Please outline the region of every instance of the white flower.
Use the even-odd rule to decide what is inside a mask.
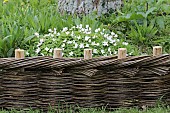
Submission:
[[[54,37],[52,40],[53,42],[57,40],[55,39]]]
[[[26,50],[26,55],[29,56],[29,52],[27,51]]]
[[[72,29],[75,29],[77,27],[73,26]]]
[[[97,29],[94,31],[97,33],[100,31]]]
[[[73,56],[74,53],[71,51],[69,54],[69,56]]]
[[[55,30],[53,34],[57,34],[57,32]]]
[[[104,34],[104,38],[108,38],[108,34]]]
[[[97,43],[96,46],[99,46],[99,43]]]
[[[72,44],[73,42],[72,41],[68,41],[67,44]]]
[[[89,26],[89,31],[91,31],[91,28]]]
[[[108,46],[108,42],[104,41],[103,44],[103,46]]]
[[[82,42],[79,46],[80,48],[84,48],[84,44]]]
[[[52,53],[53,51],[53,49],[50,49],[49,52]]]
[[[106,52],[103,50],[101,50],[101,53],[104,54]]]
[[[120,42],[120,39],[117,39],[117,42]]]
[[[54,31],[56,31],[56,28],[54,28]]]
[[[66,35],[70,34],[69,30],[68,32],[67,30]]]
[[[78,44],[76,42],[74,48],[78,48]]]
[[[52,29],[48,29],[48,30],[50,33],[53,32]]]
[[[87,32],[85,33],[87,34],[91,34],[91,31]]]
[[[85,39],[86,41],[90,39],[90,37],[89,36],[85,36]]]
[[[38,34],[37,32],[33,34],[37,37],[39,37],[39,33]]]
[[[115,43],[112,45],[117,46],[117,44]]]
[[[91,43],[91,39],[90,38],[88,42]]]
[[[111,35],[107,37],[107,40],[111,41],[113,37]]]
[[[91,38],[95,39],[96,37],[96,35],[95,35]]]
[[[85,47],[89,47],[89,43],[88,45],[87,43]]]
[[[50,49],[47,47],[44,49],[47,51]]]
[[[45,34],[44,37],[49,37],[51,35],[49,34]]]
[[[62,32],[66,32],[68,29],[68,27],[64,27],[62,31]]]
[[[60,36],[60,33],[57,33],[57,36]]]
[[[71,36],[73,37],[74,36],[74,32],[72,30]]]
[[[99,33],[102,35],[104,35],[104,33],[102,32]]]
[[[35,52],[38,54],[41,50],[40,48],[37,48]]]
[[[127,42],[123,42],[122,44],[127,46],[129,44]]]
[[[114,40],[110,40],[110,43],[115,43],[116,42],[115,38]]]
[[[111,50],[110,46],[108,49],[109,53]]]
[[[97,53],[96,54],[98,53],[97,50],[97,49],[93,49],[93,53]]]
[[[119,36],[116,34],[113,36],[116,38]]]
[[[63,49],[65,47],[65,43],[64,42],[61,46]]]
[[[54,37],[54,34],[51,34],[51,37]]]
[[[66,42],[67,40],[66,39],[62,42]]]
[[[77,38],[78,40],[82,38],[81,37],[80,34]]]
[[[115,35],[115,33],[113,32],[111,32],[111,35]]]
[[[40,38],[40,43],[43,43],[44,41],[43,37],[41,40]]]
[[[41,46],[42,45],[41,41],[40,43],[38,43],[37,47]]]
[[[45,54],[41,53],[42,56],[45,56],[43,55]]]
[[[86,28],[89,28],[89,25],[86,25]]]
[[[114,51],[114,54],[117,54],[117,51]]]

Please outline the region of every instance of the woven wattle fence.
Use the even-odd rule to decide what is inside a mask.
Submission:
[[[56,107],[59,105],[66,107],[69,106],[92,107],[101,107],[114,108],[119,107],[144,106],[154,106],[159,99],[167,104],[170,104],[170,55],[162,55],[158,56],[149,56],[129,57],[121,59],[117,59],[117,57],[103,57],[88,59],[74,58],[76,59],[66,58],[38,57],[23,58],[19,59],[11,58],[0,58],[0,108],[9,109],[13,108],[17,109],[22,108],[28,108],[47,109],[49,106]]]

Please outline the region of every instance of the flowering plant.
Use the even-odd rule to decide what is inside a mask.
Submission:
[[[87,48],[93,49],[93,56],[106,56],[118,54],[117,53],[118,48],[127,48],[129,56],[130,55],[134,55],[136,54],[136,50],[134,46],[130,45],[129,43],[122,39],[119,39],[119,38],[118,34],[102,28],[98,28],[93,31],[89,25],[83,26],[81,23],[80,25],[74,26],[69,29],[68,27],[64,27],[61,31],[57,32],[55,28],[53,29],[49,29],[48,31],[50,32],[48,33],[49,34],[39,35],[39,33],[35,33],[35,36],[33,45],[28,48],[26,55],[29,56],[35,56],[40,55],[44,56],[45,55],[52,56],[53,50],[55,48],[61,48],[63,51],[63,56],[66,57],[83,57],[83,50]]]

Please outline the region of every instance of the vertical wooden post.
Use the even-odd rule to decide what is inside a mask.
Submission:
[[[16,59],[23,58],[25,57],[24,52],[24,50],[22,49],[16,49],[15,52],[15,57]]]
[[[118,51],[118,59],[121,59],[126,58],[127,50],[126,48],[119,48]]]
[[[62,58],[62,49],[59,48],[55,48],[54,51],[53,58]]]
[[[162,47],[160,46],[156,46],[154,47],[153,48],[153,56],[157,56],[162,54]]]
[[[84,49],[84,59],[92,59],[92,49]]]
[[[15,59],[20,59],[25,57],[24,50],[22,49],[15,49]],[[26,70],[23,68],[21,68],[20,71],[23,72]]]

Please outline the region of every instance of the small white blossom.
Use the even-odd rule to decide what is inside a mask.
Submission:
[[[84,48],[84,44],[82,42],[79,46],[80,48]]]
[[[67,44],[72,44],[73,42],[72,41],[68,41]]]
[[[44,49],[47,51],[49,51],[49,48],[47,47]]]
[[[104,54],[106,52],[103,50],[101,50],[101,53]]]
[[[76,42],[74,48],[78,48],[78,44]]]
[[[51,34],[51,37],[54,37],[54,34]]]
[[[48,29],[48,30],[51,34],[53,32],[52,29]]]
[[[114,54],[117,54],[117,51],[114,51]]]
[[[119,36],[116,34],[113,36],[116,38]]]
[[[33,34],[37,37],[39,37],[39,33],[38,34],[37,32]]]
[[[62,42],[66,42],[67,40],[66,39]]]
[[[64,42],[61,46],[63,49],[65,47],[65,43]]]
[[[117,46],[117,43],[112,44],[115,46]]]
[[[85,36],[85,39],[86,41],[90,39],[90,37],[89,36]]]
[[[71,51],[69,54],[69,56],[73,56],[74,53]]]
[[[27,51],[26,50],[26,55],[29,56],[29,52]]]
[[[54,31],[56,31],[56,28],[54,28]]]
[[[60,36],[60,33],[57,33],[57,36]]]
[[[55,39],[54,37],[52,40],[53,42],[57,40]]]
[[[66,32],[68,29],[68,27],[64,27],[62,31],[62,32]]]
[[[78,40],[82,38],[81,37],[80,34],[77,38]]]
[[[40,38],[40,43],[43,43],[44,41],[43,37],[41,40]]]
[[[90,38],[88,42],[91,43],[91,39]]]
[[[96,54],[98,53],[97,50],[97,49],[93,49],[93,53],[97,53]]]
[[[104,38],[108,38],[108,34],[104,34]]]
[[[41,46],[43,44],[41,42],[37,44],[37,47]]]
[[[114,40],[110,40],[110,43],[115,43],[116,42],[115,38]]]
[[[111,32],[111,35],[115,35],[115,33],[113,32]]]
[[[127,46],[129,44],[127,42],[123,42],[122,44]]]
[[[35,52],[38,54],[41,50],[40,48],[37,48]]]
[[[69,35],[71,33],[68,31],[67,30],[66,35]]]
[[[110,46],[108,49],[109,53],[111,50]]]
[[[52,53],[53,51],[53,49],[50,49],[49,52]]]
[[[45,56],[43,55],[45,54],[41,53],[42,56]]]
[[[89,43],[88,45],[87,43],[85,47],[89,47]]]
[[[86,25],[86,28],[89,28],[89,25]]]
[[[108,46],[108,42],[104,41],[103,44],[103,46]]]

